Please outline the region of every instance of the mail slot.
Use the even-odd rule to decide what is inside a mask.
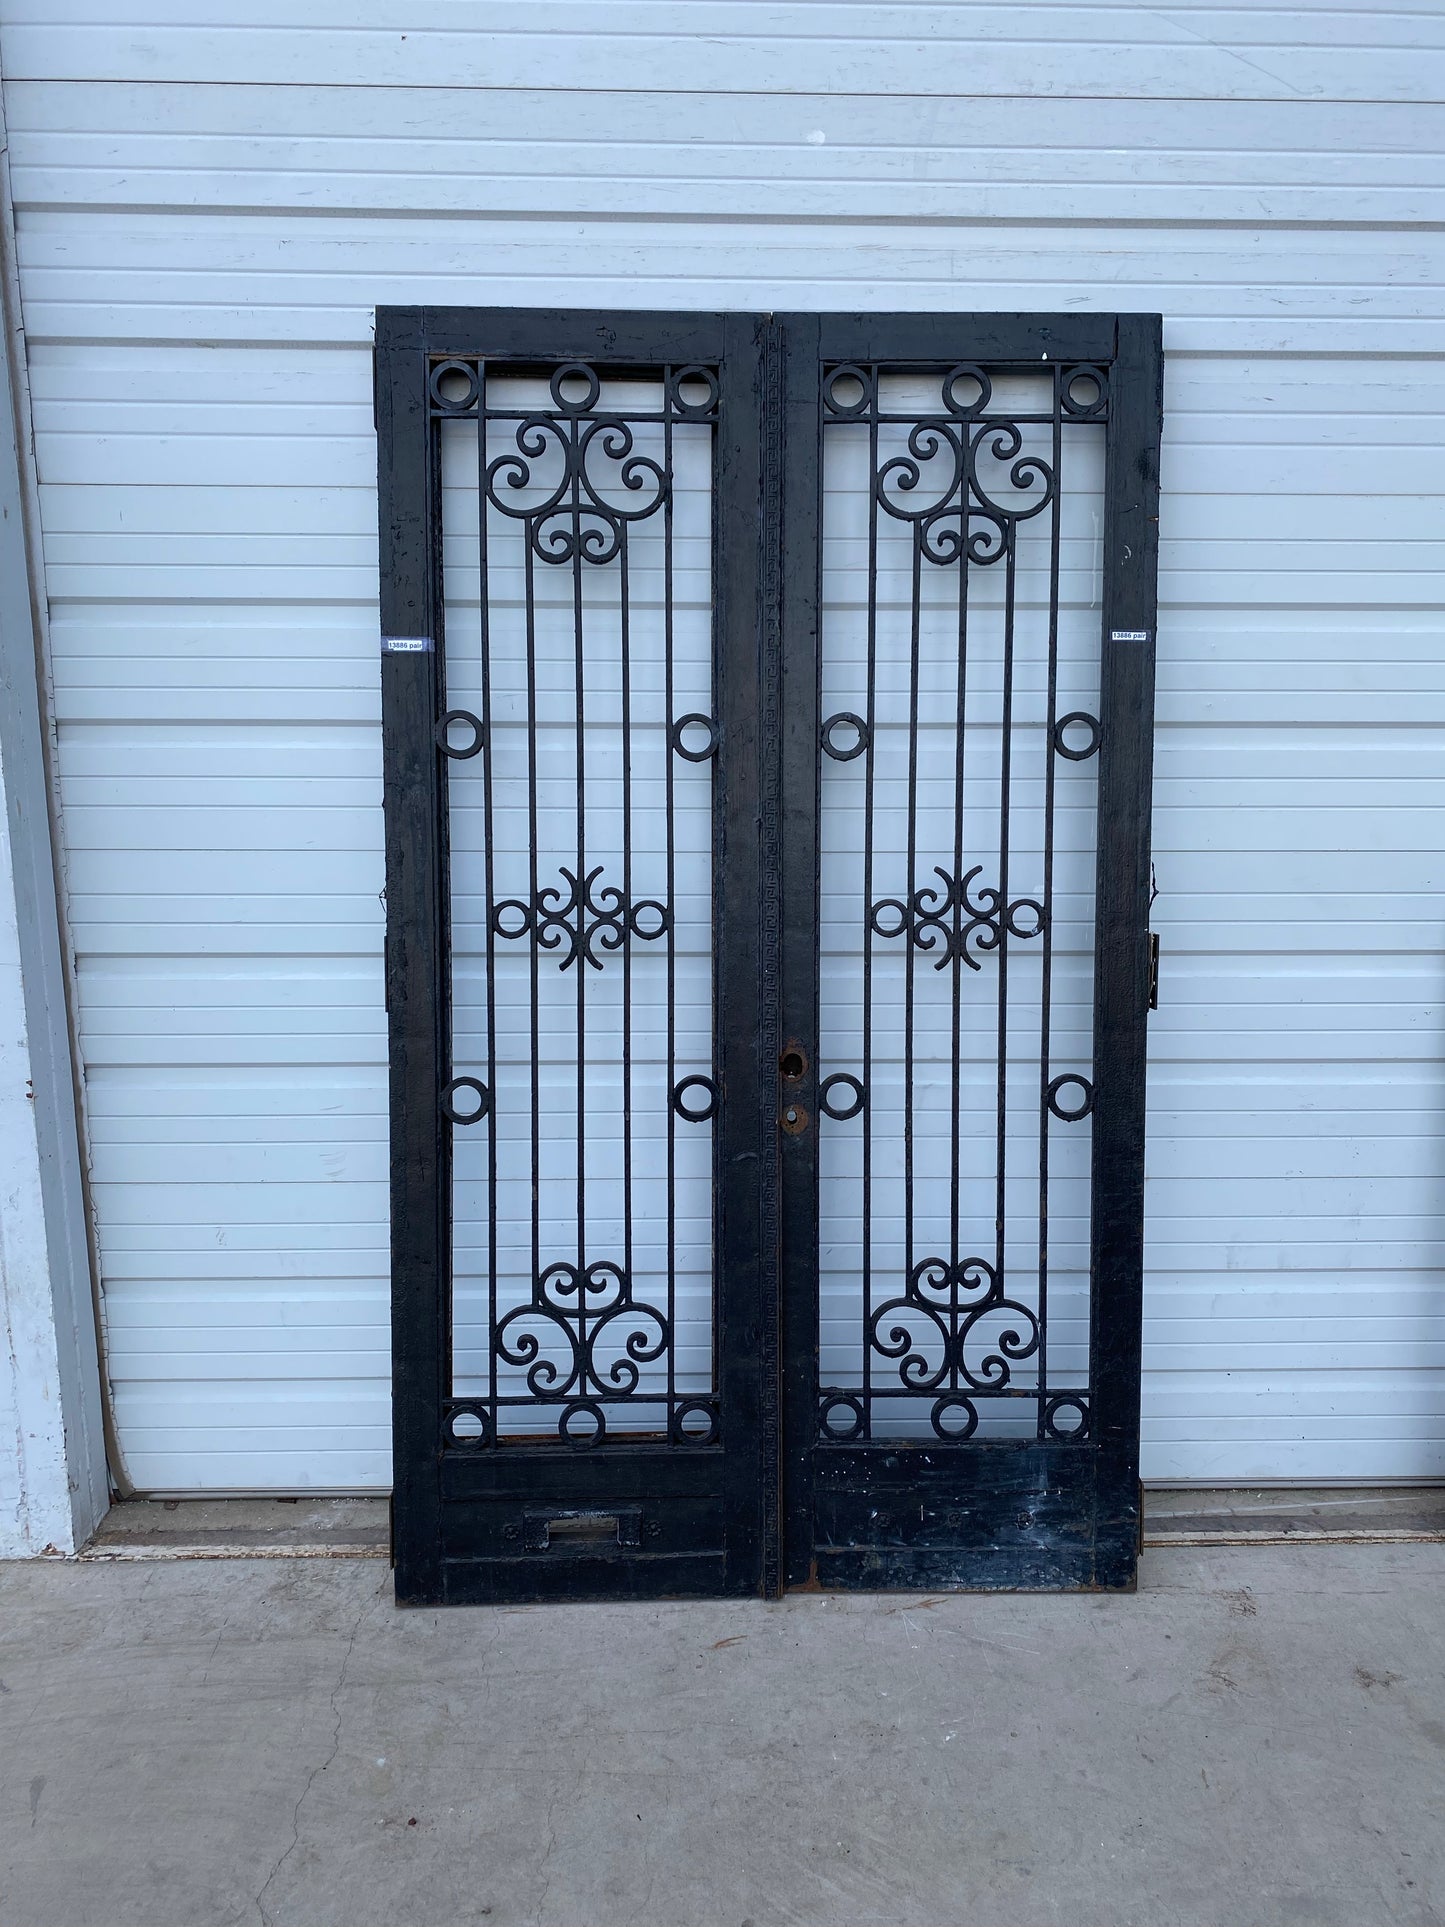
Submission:
[[[641,1509],[633,1507],[607,1512],[596,1510],[569,1510],[554,1512],[529,1511],[523,1515],[523,1544],[527,1551],[565,1550],[577,1552],[609,1546],[635,1548],[641,1545]]]

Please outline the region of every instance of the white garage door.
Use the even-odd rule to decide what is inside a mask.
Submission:
[[[1445,718],[1438,450],[1445,413],[1436,155],[1441,21],[1317,8],[1274,14],[1050,8],[1050,41],[1022,40],[1015,9],[912,6],[828,9],[739,5],[535,4],[525,33],[417,33],[399,0],[317,9],[299,30],[288,7],[148,6],[145,27],[97,27],[80,0],[10,0],[0,32],[43,500],[61,786],[110,1378],[129,1475],[142,1490],[370,1489],[388,1482],[387,1224],[374,458],[368,344],[375,304],[1162,310],[1167,361],[1156,820],[1163,1005],[1153,1021],[1144,1465],[1154,1479],[1395,1478],[1445,1473],[1445,1370],[1441,1364],[1440,727]]]

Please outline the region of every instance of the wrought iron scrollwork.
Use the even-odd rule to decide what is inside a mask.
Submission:
[[[873,903],[868,916],[871,929],[884,940],[905,936],[917,950],[936,955],[934,969],[942,970],[952,961],[961,961],[973,970],[982,969],[977,953],[996,951],[1005,933],[1024,941],[1040,936],[1046,923],[1043,905],[1033,898],[1019,897],[1004,905],[999,891],[990,887],[971,888],[983,871],[978,864],[958,879],[940,867],[934,867],[943,887],[921,886],[905,900],[885,898]]]
[[[478,1078],[454,1078],[439,1095],[442,1115],[455,1127],[487,1119],[480,1132],[487,1171],[486,1357],[474,1357],[476,1323],[455,1351],[454,1368],[488,1387],[448,1403],[444,1449],[478,1450],[550,1435],[580,1449],[624,1433],[687,1449],[715,1444],[720,1424],[710,1359],[676,1352],[679,1292],[692,1292],[705,1160],[677,1154],[689,1126],[707,1134],[722,1097],[710,1063],[702,1018],[693,1021],[699,955],[674,941],[688,904],[678,897],[678,814],[698,797],[689,765],[712,765],[725,751],[706,636],[675,623],[674,568],[707,520],[697,496],[716,492],[723,368],[687,360],[644,365],[599,357],[542,365],[532,356],[431,355],[428,408],[441,449],[474,449],[479,492],[474,551],[483,613],[477,709],[438,708],[434,744],[479,799],[486,850],[487,1058]],[[575,1055],[567,1051],[576,1102],[574,1262],[544,1265],[550,1220],[543,1085],[554,1075],[548,1039],[568,998],[538,997],[537,967],[545,955],[567,973],[575,1000]],[[555,780],[557,669],[546,624],[570,603],[570,726],[578,796],[575,854],[555,853],[553,820],[538,788]],[[505,1188],[518,1182],[506,1162],[529,1138],[531,1249],[518,1278],[518,1246],[498,1231]],[[642,1033],[649,1056],[665,1037],[666,1072],[655,1088],[667,1141],[665,1170],[641,1157]],[[521,823],[524,792],[531,873],[495,865],[494,811],[510,826]],[[652,695],[637,724],[658,641],[667,750],[661,784],[655,782]],[[599,1161],[588,1140],[599,1091],[622,1085],[622,1114]],[[532,986],[527,1017],[492,993],[521,948]],[[643,840],[655,882],[635,877],[638,816],[657,813]],[[602,1209],[608,1220],[613,1261],[586,1261]],[[588,753],[600,741],[620,747],[619,770],[593,770]],[[640,1246],[639,1179],[660,1222]],[[586,986],[611,962],[611,990],[595,1000]],[[498,699],[498,663],[525,688]],[[521,1034],[497,1050],[499,1014]],[[662,591],[661,622],[640,613]],[[507,757],[497,758],[497,722],[505,721]],[[619,1149],[621,1209],[609,1170]],[[525,792],[512,757],[525,745]],[[654,946],[638,981],[639,943]],[[501,613],[521,587],[521,613]]]
[[[532,933],[539,948],[549,951],[562,950],[559,967],[565,971],[580,955],[588,965],[600,971],[603,961],[599,952],[617,952],[632,937],[651,942],[665,934],[670,922],[668,907],[653,899],[630,900],[618,886],[596,886],[604,867],[597,866],[580,879],[564,865],[559,871],[569,888],[566,897],[555,885],[539,889],[530,903],[517,898],[495,903],[491,915],[493,933],[511,941]]]
[[[865,651],[840,625],[824,652],[829,703],[819,716],[819,808],[858,809],[862,831],[858,980],[840,1031],[855,1074],[836,1072],[817,1088],[817,1108],[840,1151],[839,1167],[861,1178],[856,1233],[837,1230],[837,1249],[856,1249],[860,1306],[844,1353],[832,1300],[818,1323],[820,1358],[838,1357],[842,1376],[819,1387],[818,1438],[828,1445],[930,1433],[936,1441],[1027,1437],[1056,1446],[1089,1435],[1089,1388],[1059,1376],[1078,1344],[1071,1326],[1050,1351],[1050,1278],[1072,1267],[1069,1214],[1050,1211],[1051,1186],[1072,1180],[1050,1163],[1074,1132],[1086,1136],[1097,1098],[1087,1054],[1075,1071],[1055,1039],[1057,953],[1070,950],[1078,893],[1059,894],[1058,811],[1085,808],[1101,777],[1104,727],[1098,703],[1070,708],[1060,695],[1094,687],[1092,641],[1060,622],[1069,540],[1063,488],[1090,490],[1110,412],[1110,366],[1045,355],[1037,361],[832,361],[821,369],[820,427],[838,462],[824,504],[823,525],[869,564]],[[993,956],[985,987],[997,1014],[964,1009],[965,975]],[[980,1241],[973,1226],[993,1220],[987,1258],[958,1256]],[[1017,1130],[1025,1079],[1038,1137]],[[837,869],[826,888],[852,897],[851,873]],[[994,857],[977,840],[987,824],[998,825]],[[992,1148],[974,1111],[993,1110]],[[1028,1239],[1021,1235],[1037,1183],[1037,1214]],[[835,512],[829,502],[855,490],[861,500]],[[1037,1058],[1017,1043],[1036,1025]]]
[[[545,1267],[535,1280],[530,1303],[516,1307],[496,1322],[492,1349],[498,1366],[523,1371],[528,1394],[534,1399],[563,1402],[558,1421],[558,1435],[572,1445],[591,1446],[605,1434],[605,1420],[599,1400],[611,1403],[636,1395],[643,1365],[662,1359],[671,1344],[671,1329],[665,1312],[635,1297],[630,1279],[619,1265],[600,1259],[583,1268],[561,1260]]]
[[[671,479],[658,461],[637,451],[632,424],[619,415],[592,413],[602,389],[597,371],[580,361],[556,368],[549,381],[554,413],[532,412],[515,424],[514,447],[488,461],[482,473],[485,499],[502,513],[525,524],[528,543],[537,559],[554,564],[605,564],[619,556],[625,529],[655,514],[670,499]],[[706,370],[682,371],[699,382],[708,398],[699,410],[705,414],[715,395],[715,380]],[[687,419],[700,411],[678,400],[678,411]]]
[[[961,1395],[964,1388],[996,1394],[1010,1384],[1014,1364],[1032,1357],[1039,1347],[1039,1320],[1025,1304],[1005,1296],[1003,1282],[991,1264],[976,1256],[954,1262],[930,1256],[913,1265],[905,1292],[877,1306],[868,1322],[868,1345],[877,1356],[896,1361],[900,1385],[910,1391]],[[958,1427],[943,1428],[935,1411],[933,1427],[939,1437],[959,1437]]]
[[[889,517],[912,524],[920,555],[941,567],[967,560],[982,566],[995,562],[1012,550],[1018,525],[1039,515],[1054,499],[1058,482],[1052,465],[1039,454],[1025,450],[1023,429],[1006,417],[981,417],[991,395],[990,379],[981,369],[959,366],[943,377],[940,396],[947,414],[918,419],[909,426],[905,454],[892,455],[879,465],[872,484],[876,503]],[[963,380],[977,384],[977,397],[966,405],[957,394]]]

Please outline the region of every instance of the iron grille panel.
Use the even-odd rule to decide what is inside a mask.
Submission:
[[[698,364],[615,369],[574,359],[548,368],[451,356],[434,358],[427,386],[441,453],[448,702],[437,740],[450,765],[453,1090],[470,1079],[478,1092],[454,1128],[453,1385],[444,1413],[445,1448],[469,1453],[547,1439],[583,1450],[618,1437],[706,1447],[720,1437],[712,1332],[712,787],[719,733],[712,675],[712,492],[718,370]]]
[[[1089,1115],[1092,1108],[1092,876],[1099,700],[1098,552],[1109,378],[1099,365],[942,365],[935,370],[854,361],[823,366],[820,406],[823,447],[821,721],[817,750],[821,843],[820,1075],[842,1102],[821,1101],[818,1438],[827,1445],[886,1439],[1084,1441],[1089,1434]]]

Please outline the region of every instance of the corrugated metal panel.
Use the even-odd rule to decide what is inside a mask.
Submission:
[[[123,27],[77,0],[10,0],[1,37],[42,478],[65,822],[112,1379],[131,1472],[148,1488],[365,1487],[387,1480],[385,1104],[370,311],[385,300],[662,306],[1163,309],[1168,367],[1156,848],[1166,965],[1153,1042],[1145,1471],[1160,1479],[1381,1478],[1445,1472],[1438,729],[1445,720],[1438,450],[1445,421],[1440,235],[1442,22],[1425,14],[1346,8],[621,4],[464,9],[419,32],[401,4],[249,7],[228,26],[174,3]]]

